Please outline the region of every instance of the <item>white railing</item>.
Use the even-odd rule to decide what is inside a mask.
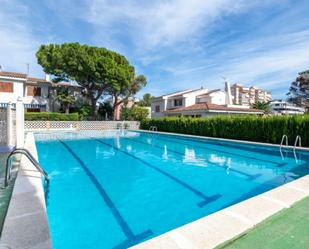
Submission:
[[[69,131],[84,130],[111,130],[118,129],[121,125],[125,129],[139,129],[140,122],[136,121],[25,121],[25,131],[48,131],[65,130]]]

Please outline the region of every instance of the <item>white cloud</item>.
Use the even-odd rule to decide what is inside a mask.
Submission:
[[[26,64],[30,62],[30,72],[35,74],[42,73],[40,67],[36,64],[35,53],[40,43],[32,36],[31,32],[31,28],[27,25],[27,21],[26,19],[29,14],[29,10],[27,6],[16,1],[6,0],[8,1],[1,1],[0,16],[0,65],[2,65],[5,70],[11,71],[26,72],[27,68]]]
[[[163,0],[149,1],[138,1],[134,0],[124,1],[93,0],[89,12],[82,16],[88,21],[97,26],[96,31],[104,35],[120,35],[124,33],[130,37],[137,47],[142,46],[140,49],[154,49],[157,47],[163,47],[190,40],[197,38],[200,30],[209,26],[214,22],[223,17],[243,11],[247,8],[252,6],[256,1],[249,3],[243,0],[218,0],[214,1],[198,0],[173,0],[167,1]]]
[[[232,82],[240,81],[249,84],[254,83],[261,87],[265,87],[269,89],[275,89],[282,85],[286,85],[296,77],[298,71],[304,70],[309,67],[309,30],[297,32],[282,35],[276,35],[260,38],[253,41],[237,41],[224,49],[224,53],[217,53],[213,58],[209,59],[200,58],[193,61],[190,59],[186,60],[183,64],[175,63],[174,66],[163,65],[163,68],[172,74],[175,79],[185,78],[189,75],[196,78],[197,82],[195,84],[200,84],[207,81],[213,84],[219,80],[220,76],[225,76]],[[188,82],[185,81],[182,83],[187,86]]]

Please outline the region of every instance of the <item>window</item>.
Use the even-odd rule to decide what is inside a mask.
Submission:
[[[27,96],[41,96],[41,89],[40,87],[32,86],[27,86]]]
[[[13,91],[13,83],[9,82],[0,82],[0,92],[7,92],[12,93]]]
[[[182,106],[182,99],[175,99],[174,102],[174,106]]]
[[[156,105],[155,108],[155,112],[160,112],[160,105]]]
[[[26,111],[29,112],[40,112],[40,109],[38,108],[27,108]]]

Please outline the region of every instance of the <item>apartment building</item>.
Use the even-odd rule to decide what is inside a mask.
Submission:
[[[270,102],[270,107],[273,114],[280,115],[287,115],[304,114],[305,112],[305,108],[297,106],[297,105],[287,101],[283,100],[275,100]]]
[[[252,105],[257,102],[267,102],[271,101],[272,97],[271,93],[265,90],[258,88],[254,86],[248,87],[246,87],[239,83],[236,83],[231,86],[231,93],[233,101],[233,104],[238,105]]]
[[[249,105],[234,105],[232,102],[232,98],[231,93],[229,89],[230,87],[228,83],[226,83],[226,89],[225,91],[218,89],[212,90],[210,91],[207,89],[202,88],[194,90],[190,89],[169,94],[160,96],[152,99],[151,110],[151,117],[155,118],[167,116],[174,116],[197,117],[203,117],[217,115],[249,114],[263,114],[263,111],[249,108]]]
[[[47,75],[45,79],[39,78],[29,77],[27,74],[21,73],[0,71],[0,107],[5,107],[9,102],[13,104],[17,102],[17,98],[22,97],[26,112],[56,111],[60,109],[60,105],[55,103],[55,99],[56,93],[55,89],[60,86],[72,88],[73,91],[77,93],[77,94],[81,92],[80,87],[71,85],[67,83],[61,83],[55,84],[50,81]]]

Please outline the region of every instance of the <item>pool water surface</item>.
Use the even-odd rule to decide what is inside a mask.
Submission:
[[[273,147],[205,139],[199,139],[177,136],[126,131],[108,131],[104,132],[39,133],[35,135],[37,148],[40,162],[51,178],[46,198],[48,218],[51,231],[52,242],[55,249],[82,249],[127,248],[239,202],[296,179],[309,173],[309,152],[288,150],[280,151],[278,147]]]

